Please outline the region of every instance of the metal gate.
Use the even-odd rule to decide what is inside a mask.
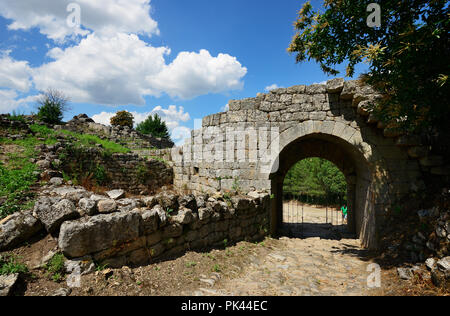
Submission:
[[[319,207],[302,202],[298,196],[293,196],[289,199],[283,201],[283,205],[281,233],[286,236],[296,238],[300,238],[319,237],[329,239],[340,239],[343,235],[347,233],[347,226],[340,210],[329,206],[323,206]]]

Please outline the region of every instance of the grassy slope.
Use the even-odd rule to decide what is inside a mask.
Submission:
[[[0,163],[0,198],[7,199],[0,207],[0,219],[5,217],[17,211],[32,208],[34,195],[31,191],[31,187],[37,182],[37,176],[35,172],[39,168],[30,160],[38,158],[38,153],[34,147],[42,144],[49,145],[54,145],[57,141],[57,132],[45,126],[37,125],[31,125],[30,128],[36,135],[27,135],[24,139],[18,140],[12,140],[8,138],[0,138],[0,145],[14,145],[16,150],[6,153],[6,161]],[[107,153],[128,153],[130,150],[118,144],[109,141],[103,140],[96,136],[92,135],[85,135],[63,130],[61,134],[75,138],[74,146],[94,146],[100,143]],[[18,131],[8,131],[8,134],[16,134]]]

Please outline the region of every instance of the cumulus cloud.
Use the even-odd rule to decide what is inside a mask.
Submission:
[[[11,30],[28,30],[32,28],[39,28],[40,32],[49,38],[58,41],[62,41],[69,36],[84,36],[88,34],[92,31],[104,35],[111,35],[120,32],[150,35],[159,33],[157,22],[152,19],[149,14],[151,8],[149,0],[78,0],[75,2],[72,0],[0,0],[0,15],[13,21],[7,26]],[[80,15],[81,27],[70,27],[67,23],[67,19],[70,13],[66,9],[70,3],[75,3],[79,5],[81,10]]]
[[[71,97],[74,102],[84,102],[111,105],[123,105],[130,104],[141,105],[145,104],[144,96],[158,96],[165,92],[172,97],[187,99],[209,93],[217,93],[242,88],[243,84],[241,80],[245,75],[247,71],[235,58],[226,54],[220,54],[216,57],[211,56],[208,51],[202,50],[198,53],[181,52],[172,63],[166,65],[165,58],[171,51],[166,47],[153,47],[142,41],[137,35],[120,33],[112,37],[105,37],[92,34],[83,39],[78,45],[64,49],[57,48],[51,49],[47,55],[55,60],[45,64],[33,71],[33,76],[37,89],[44,90],[50,87],[63,91]]]
[[[9,56],[9,51],[5,51],[0,56],[0,87],[5,88],[17,90],[24,92],[28,91],[31,86],[31,69],[26,61],[17,61],[13,59]]]
[[[31,96],[20,98],[18,94],[15,90],[7,89],[0,89],[0,113],[10,113],[13,111],[17,111],[22,114],[25,110],[29,109],[31,103],[35,103],[38,96]]]
[[[44,90],[50,87],[63,91],[75,102],[84,102],[111,105],[121,105],[130,104],[141,105],[145,104],[143,95],[157,95],[159,92],[151,87],[146,83],[146,77],[150,74],[155,74],[161,71],[165,65],[164,55],[170,53],[169,49],[164,47],[154,48],[139,39],[137,35],[131,35],[120,33],[113,37],[104,37],[93,34],[84,39],[77,45],[65,49],[55,48],[49,51],[48,56],[55,60],[34,70],[34,81],[38,89]]]
[[[149,85],[167,93],[172,97],[177,97],[185,99],[189,99],[201,95],[209,93],[218,93],[230,90],[242,89],[243,85],[241,78],[246,75],[247,69],[240,64],[235,57],[225,54],[220,54],[216,57],[211,56],[209,52],[203,49],[199,53],[193,52],[181,52],[172,63],[164,67],[162,71],[156,75],[149,75],[148,78]]]
[[[272,84],[272,85],[265,87],[265,91],[269,92],[270,91],[280,88],[283,88],[281,87],[276,84]]]

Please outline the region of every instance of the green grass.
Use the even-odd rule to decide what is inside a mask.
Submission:
[[[186,265],[187,268],[195,267],[197,264],[197,262],[187,262]]]
[[[23,264],[18,262],[16,258],[14,256],[2,257],[0,255],[0,275],[6,275],[18,273],[25,273],[29,272],[27,266]]]
[[[131,150],[119,144],[106,140],[101,139],[97,136],[88,134],[82,134],[66,130],[62,130],[61,132],[66,135],[73,137],[78,140],[76,145],[81,145],[89,147],[99,144],[104,148],[104,150],[110,153],[127,153],[131,152]]]
[[[54,145],[57,141],[58,132],[44,125],[32,124],[30,128],[34,135],[24,135],[23,139],[12,140],[4,137],[0,139],[0,145],[13,145],[17,147],[14,151],[7,153],[4,163],[0,162],[0,198],[6,199],[0,207],[0,219],[21,210],[28,209],[33,206],[33,202],[34,194],[32,194],[30,188],[38,181],[35,172],[39,170],[36,165],[29,160],[33,158],[37,158],[38,154],[35,148],[39,145]],[[129,153],[129,149],[110,141],[100,139],[99,137],[92,135],[85,135],[64,130],[60,133],[76,138],[75,147],[85,146],[90,147],[101,144],[105,151],[106,156],[115,153]],[[106,181],[106,173],[103,167],[98,166],[94,175],[97,180],[101,183]],[[20,120],[21,116],[17,115],[16,119]],[[14,131],[8,131],[9,135]]]
[[[214,272],[220,273],[222,270],[220,266],[221,265],[215,264],[212,269],[213,273]]]
[[[46,269],[51,279],[55,282],[59,282],[64,278],[65,272],[64,261],[65,263],[65,258],[63,254],[55,254],[50,261],[46,264]]]
[[[13,140],[6,138],[0,138],[0,144],[5,145],[12,145],[17,147],[16,150],[6,154],[7,158],[5,163],[0,162],[0,196],[7,199],[0,207],[0,218],[3,218],[15,212],[32,207],[34,195],[30,191],[31,186],[38,180],[34,172],[38,170],[36,165],[29,160],[33,158],[37,158],[37,152],[34,147],[42,144],[51,145],[56,143],[55,132],[51,129],[45,126],[37,125],[31,125],[30,128],[36,135],[26,135],[23,139]]]

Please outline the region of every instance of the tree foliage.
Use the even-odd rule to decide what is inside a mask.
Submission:
[[[318,197],[320,201],[325,201],[329,203],[337,203],[345,200],[346,196],[346,181],[344,176],[340,170],[332,163],[330,161],[319,158],[309,158],[299,162],[292,167],[287,174],[284,181],[283,188],[284,194],[290,197],[292,196],[299,197],[309,197],[311,201]]]
[[[309,1],[304,4],[294,25],[298,32],[294,37],[287,51],[295,53],[297,62],[312,60],[318,62],[325,73],[335,75],[339,73],[336,68],[340,64],[347,63],[347,76],[354,76],[355,65],[363,61],[369,62],[369,72],[362,77],[384,96],[372,109],[381,120],[409,131],[425,130],[432,126],[449,129],[446,122],[450,111],[448,104],[449,96],[449,82],[450,64],[446,56],[450,53],[449,33],[450,29],[449,8],[449,1],[437,0],[428,1],[424,0],[387,0],[379,2],[381,7],[381,27],[375,28],[367,26],[367,19],[370,14],[367,10],[368,1],[356,0],[324,0],[324,12],[315,11]]]
[[[132,128],[134,123],[134,118],[132,114],[130,112],[126,111],[118,111],[115,116],[110,119],[110,122],[112,126],[127,126],[130,128]]]
[[[166,124],[157,113],[153,115],[149,115],[146,120],[138,124],[136,130],[142,133],[143,134],[151,135],[155,137],[157,137],[169,139],[170,137],[168,129]]]
[[[44,122],[50,124],[58,124],[62,122],[64,112],[69,110],[68,104],[70,99],[61,92],[53,89],[49,89],[41,95],[37,100],[38,108],[38,118]]]

